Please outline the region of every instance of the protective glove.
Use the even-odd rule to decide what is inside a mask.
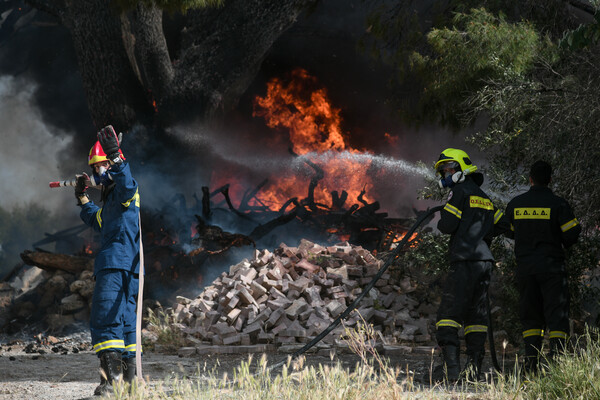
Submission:
[[[100,143],[104,152],[107,156],[108,160],[114,164],[121,163],[122,159],[119,151],[122,134],[117,135],[112,125],[109,125],[99,131],[97,135]]]
[[[76,176],[75,196],[78,201],[77,205],[83,205],[89,202],[89,197],[86,191],[88,187],[90,180],[89,176],[84,172],[83,175]]]

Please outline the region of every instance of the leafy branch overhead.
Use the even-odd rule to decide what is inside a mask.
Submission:
[[[422,106],[447,122],[453,117],[458,125],[465,127],[480,121],[486,122],[468,139],[484,151],[490,163],[486,172],[494,190],[506,196],[524,190],[528,167],[537,159],[545,159],[554,166],[554,189],[573,204],[577,215],[587,227],[596,226],[600,220],[600,211],[594,206],[600,202],[600,179],[589,173],[589,166],[596,165],[600,152],[600,139],[597,134],[596,122],[600,116],[600,99],[598,95],[600,84],[600,53],[598,45],[577,49],[565,48],[527,22],[509,22],[501,16],[494,16],[481,8],[465,14],[457,14],[451,28],[434,29],[426,36],[433,54],[414,53],[412,68],[422,80],[425,88]]]

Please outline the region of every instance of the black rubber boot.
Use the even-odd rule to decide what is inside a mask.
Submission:
[[[106,351],[100,355],[101,373],[101,384],[95,388],[94,395],[98,396],[113,392],[112,384],[121,380],[122,378],[122,362],[120,353],[112,351]]]
[[[566,339],[562,338],[551,338],[550,341],[550,350],[548,354],[548,360],[551,362],[555,361],[556,357],[560,354],[564,353],[566,349]]]
[[[487,333],[481,332],[472,332],[465,336],[467,360],[465,367],[462,372],[462,378],[469,381],[478,381],[480,377],[485,351],[485,344]]]
[[[429,380],[433,383],[439,383],[443,382],[450,383],[454,383],[458,381],[460,374],[460,348],[456,346],[446,345],[442,347],[442,352],[443,360],[442,364],[435,367],[430,377],[429,376],[423,377],[426,384]]]
[[[136,376],[136,360],[134,356],[133,358],[129,358],[123,359],[123,378],[125,382],[129,383],[133,382]]]
[[[543,337],[541,336],[530,336],[525,338],[524,337],[525,349],[525,361],[523,370],[526,375],[534,375],[538,373],[540,363],[539,358],[542,345]]]

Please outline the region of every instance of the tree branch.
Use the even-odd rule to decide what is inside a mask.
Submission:
[[[25,3],[38,10],[44,12],[57,18],[62,22],[63,20],[64,8],[60,7],[54,2],[47,1],[43,0],[24,0]]]
[[[596,9],[590,4],[586,1],[578,0],[567,0],[568,4],[569,4],[574,7],[592,15],[596,15]]]

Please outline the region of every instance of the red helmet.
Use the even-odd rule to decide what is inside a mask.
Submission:
[[[97,141],[94,145],[90,150],[88,158],[88,165],[92,165],[96,163],[104,161],[108,161],[107,155],[105,153],[99,141]],[[122,152],[119,148],[119,152],[122,159],[125,160],[125,158]]]

